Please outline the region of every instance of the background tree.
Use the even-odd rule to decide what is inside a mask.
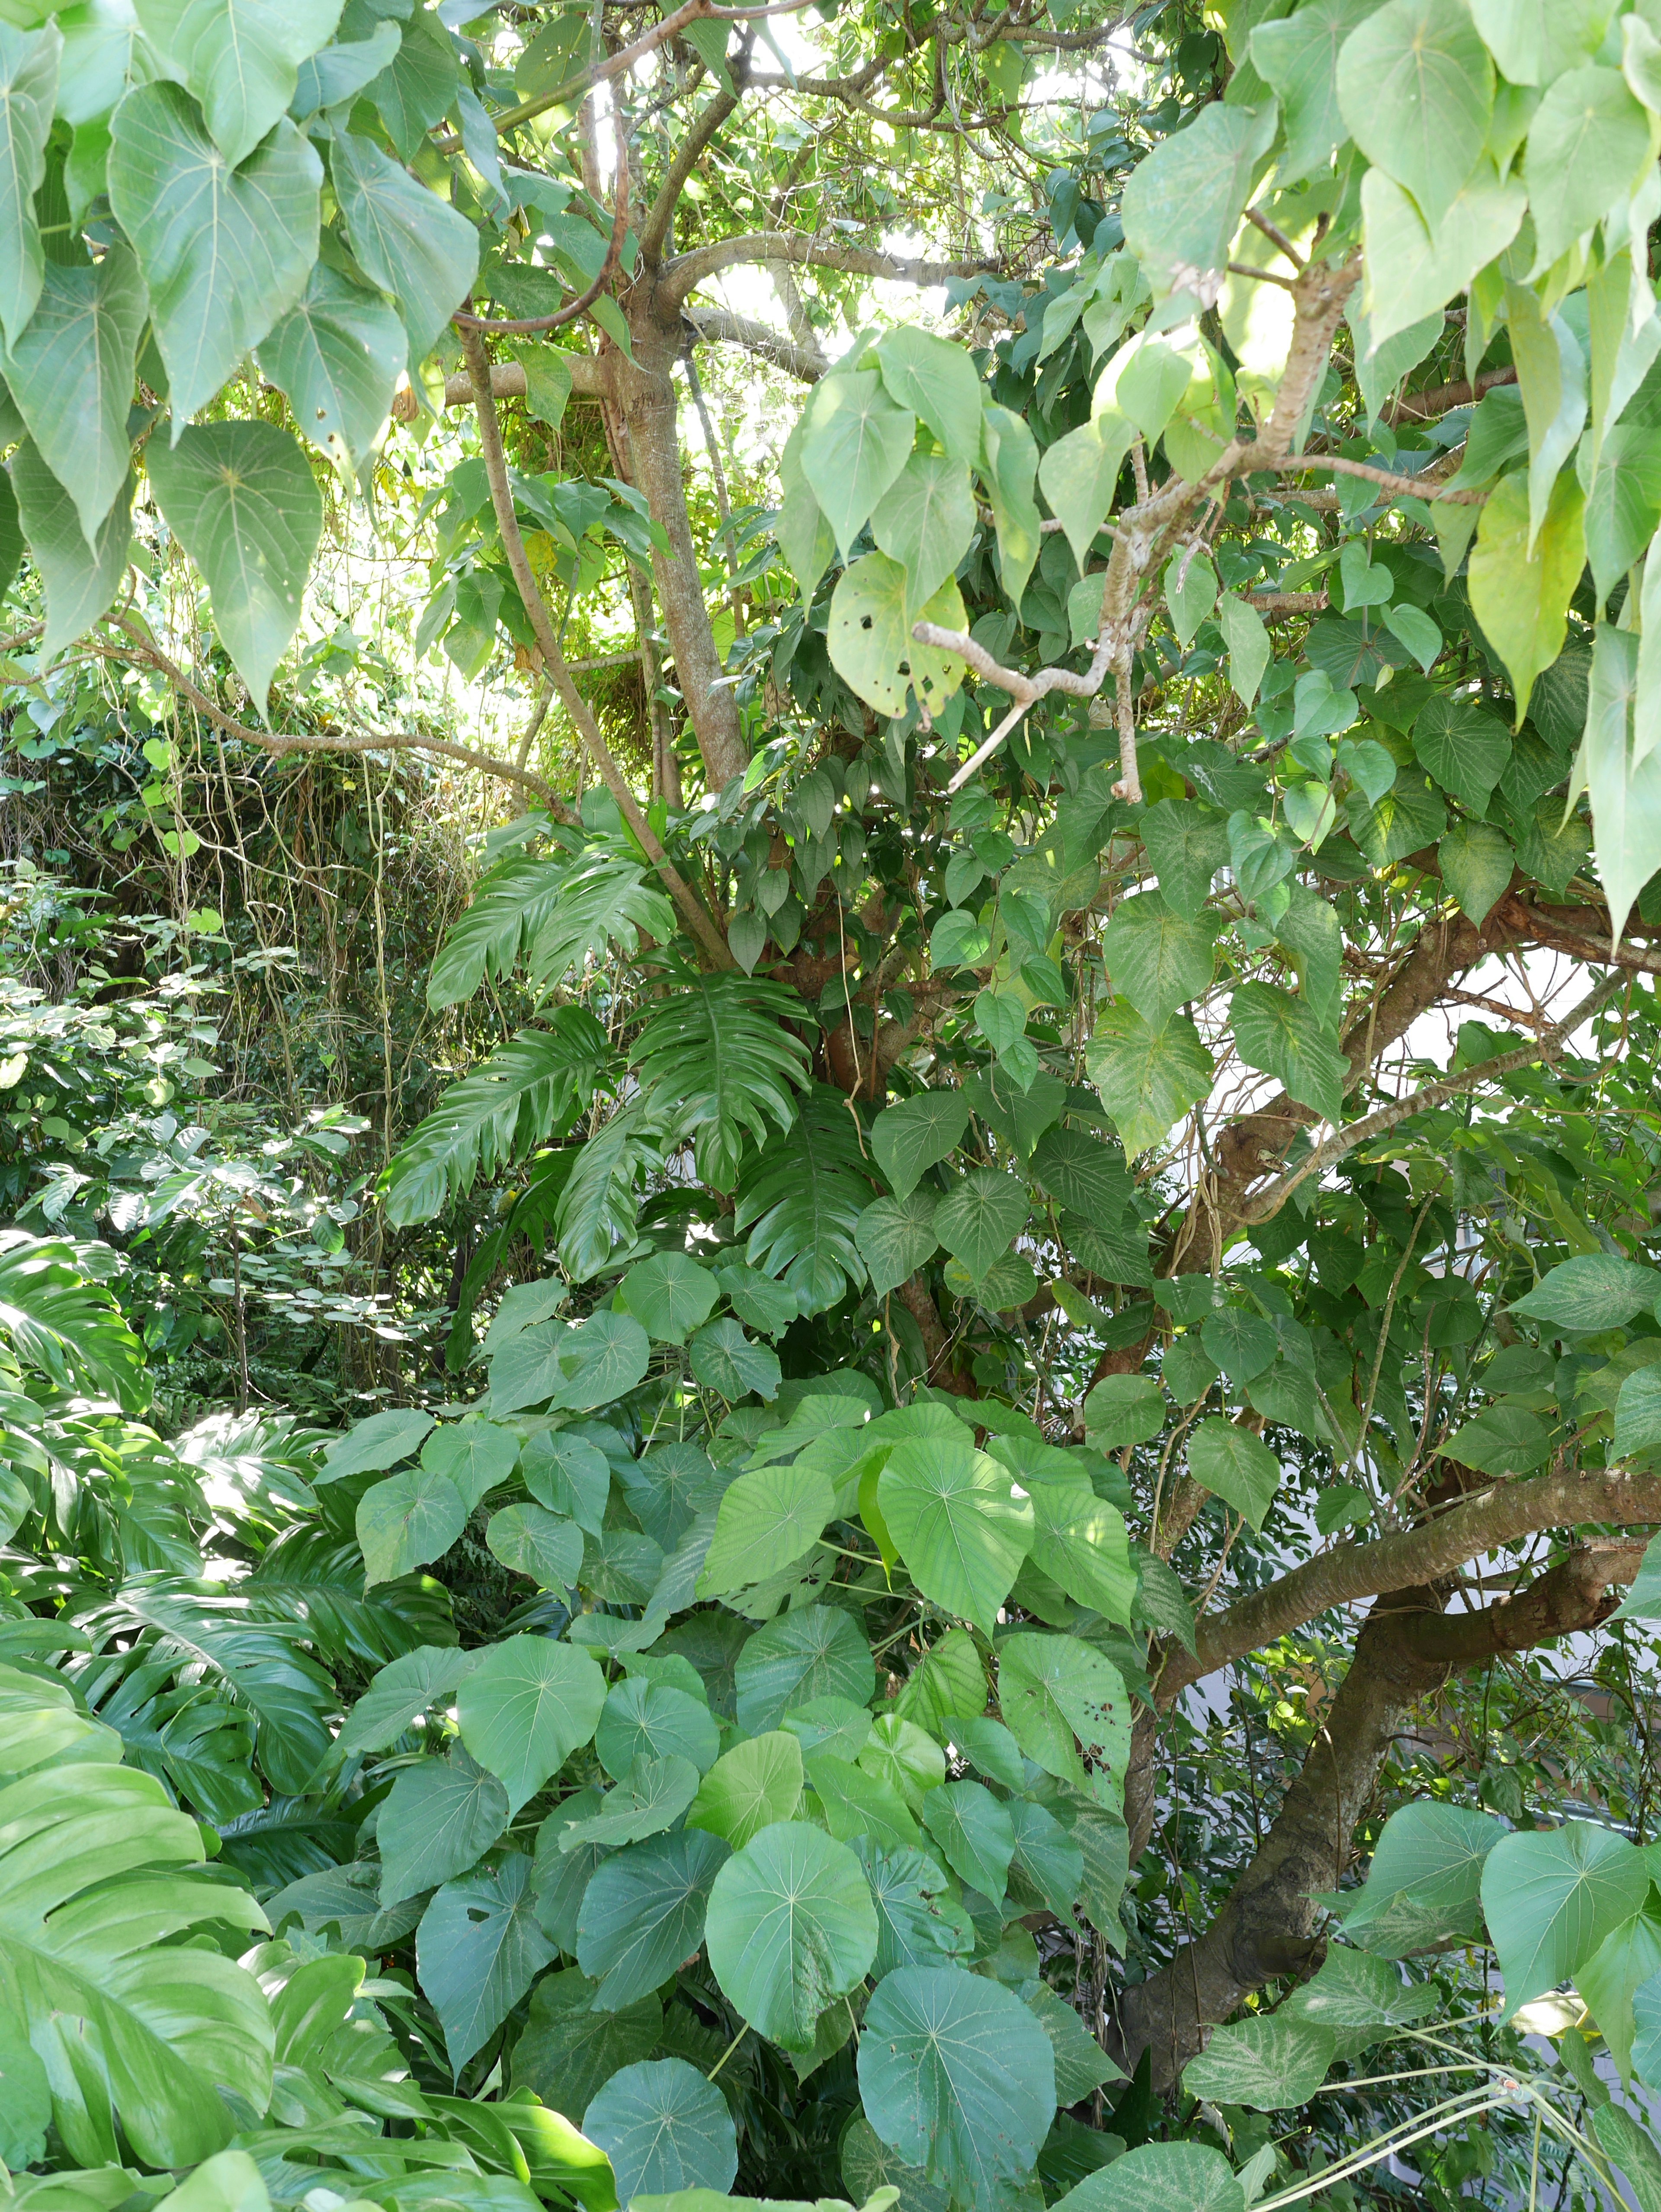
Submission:
[[[114,2206],[164,2168],[209,2198],[623,2202],[693,2188],[942,2205],[1339,2203],[1411,2154],[1427,2199],[1661,2184],[1630,2081],[1661,2087],[1661,1930],[1649,1883],[1656,1390],[1653,533],[1661,524],[1657,33],[1643,11],[1421,0],[1102,12],[505,9],[141,5],[128,26],[76,9],[0,27],[7,549],[14,750],[69,884],[19,877],[8,1058],[15,1232],[1,1258],[9,1612],[0,1622],[0,2078],[17,2085],[0,2156]],[[470,902],[432,822],[475,770],[494,791]],[[169,907],[68,990],[103,894]],[[248,1407],[271,1383],[308,1410],[378,1410],[321,1434]],[[330,976],[312,1037],[289,1020],[301,939]],[[207,1016],[225,991],[243,1098],[217,1095]],[[745,404],[788,434],[735,450],[717,422]],[[1604,1722],[1571,1693],[1589,1663],[1616,1708]]]

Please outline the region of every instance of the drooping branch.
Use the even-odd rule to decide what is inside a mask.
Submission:
[[[682,921],[715,967],[726,968],[735,964],[723,937],[692,889],[667,855],[625,780],[563,655],[545,602],[531,567],[517,519],[481,335],[475,330],[463,330],[461,337],[479,418],[480,441],[500,536],[545,665],[573,723],[632,832],[666,884]]]
[[[1088,698],[1098,694],[1110,670],[1115,672],[1121,744],[1120,776],[1113,793],[1135,805],[1141,802],[1131,678],[1134,652],[1153,614],[1147,586],[1162,556],[1179,538],[1187,514],[1218,487],[1257,466],[1278,467],[1299,434],[1325,367],[1342,309],[1361,272],[1359,257],[1353,255],[1339,264],[1315,264],[1301,270],[1293,288],[1298,306],[1287,362],[1269,421],[1256,441],[1232,440],[1201,482],[1194,483],[1175,475],[1118,517],[1104,581],[1097,639],[1089,666],[1081,673],[1053,665],[1030,674],[1002,666],[969,635],[922,622],[913,626],[913,637],[956,655],[1013,697],[1012,707],[947,787],[955,791],[998,748],[1030,706],[1052,691]]]
[[[697,286],[730,267],[782,263],[819,267],[928,288],[942,283],[951,277],[994,273],[1003,265],[995,259],[935,261],[843,245],[799,234],[776,231],[746,234],[695,249],[666,263],[657,289],[660,307],[678,308]]]
[[[1332,1608],[1439,1579],[1486,1553],[1543,1529],[1601,1524],[1632,1528],[1661,1523],[1661,1476],[1614,1471],[1555,1474],[1500,1483],[1461,1501],[1410,1530],[1365,1542],[1342,1544],[1304,1563],[1219,1613],[1203,1616],[1197,1626],[1196,1655],[1168,1644],[1156,1687],[1157,1704],[1166,1710],[1187,1686],[1250,1652],[1262,1648]]]
[[[698,20],[742,23],[800,11],[809,0],[768,0],[768,4],[729,9],[713,4],[713,0],[684,0],[683,4],[630,45],[577,71],[558,87],[502,111],[490,118],[499,137],[556,106],[572,106],[599,83],[616,80]],[[449,133],[433,142],[439,151],[449,155],[463,149],[459,134]]]
[[[611,238],[599,270],[585,291],[556,312],[542,317],[511,319],[481,318],[459,310],[451,319],[459,327],[499,335],[545,334],[577,320],[606,292],[620,264],[630,221],[630,178],[627,131],[621,106],[613,109],[616,156],[614,179],[614,215]]]
[[[277,757],[301,753],[350,755],[383,752],[419,752],[446,759],[523,788],[559,820],[569,822],[575,818],[543,778],[526,768],[523,759],[511,761],[455,743],[411,732],[391,732],[371,729],[341,732],[274,732],[247,725],[216,702],[130,617],[110,617],[123,642],[95,635],[85,640],[83,647],[104,659],[145,665],[160,675],[208,721],[225,735]]]

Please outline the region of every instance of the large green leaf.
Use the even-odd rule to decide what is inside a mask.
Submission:
[[[879,549],[905,568],[907,611],[918,615],[953,574],[970,544],[977,517],[967,465],[959,459],[913,453],[899,477],[877,506],[872,524]]]
[[[946,1783],[925,1794],[922,1814],[922,1825],[953,1872],[961,1881],[999,1905],[1003,1899],[1016,1844],[1010,1809],[995,1799],[983,1785],[970,1779]]]
[[[1587,66],[1570,70],[1547,87],[1530,126],[1523,166],[1536,231],[1536,254],[1540,266],[1548,266],[1616,204],[1625,204],[1650,155],[1650,119],[1617,69]]]
[[[1411,196],[1427,223],[1435,227],[1473,172],[1482,153],[1494,98],[1494,68],[1465,8],[1457,0],[1389,0],[1350,34],[1337,59],[1336,94],[1343,120],[1362,151]]]
[[[36,313],[3,358],[5,379],[41,457],[73,499],[88,549],[95,547],[101,527],[128,479],[131,459],[127,420],[133,393],[135,357],[148,310],[143,283],[131,253],[113,248],[93,268],[48,264]]]
[[[868,1270],[872,1291],[879,1295],[890,1291],[905,1281],[934,1254],[940,1243],[934,1224],[937,1203],[932,1192],[914,1190],[904,1197],[878,1199],[861,1214],[855,1230],[855,1242]]]
[[[304,297],[261,340],[258,352],[263,371],[288,394],[299,428],[332,460],[351,474],[367,459],[388,418],[397,380],[406,362],[407,337],[398,314],[383,299],[320,263],[312,270]]]
[[[1570,1820],[1557,1828],[1505,1835],[1488,1852],[1482,1873],[1481,1895],[1483,1912],[1505,1979],[1505,2016],[1575,1973],[1619,1924],[1640,1912],[1648,1895],[1650,1875],[1647,1858],[1621,1834],[1582,1820]]]
[[[594,2003],[602,2009],[620,2011],[660,1987],[703,1942],[708,1901],[717,1872],[730,1855],[727,1843],[708,1832],[691,1829],[635,1844],[604,1862],[591,1877],[579,1912],[577,1956],[584,1972],[599,1983]]]
[[[870,1133],[871,1150],[894,1193],[902,1199],[914,1190],[928,1168],[948,1158],[962,1139],[969,1121],[969,1102],[959,1090],[946,1088],[922,1091],[885,1109],[874,1121]]]
[[[283,116],[295,92],[297,65],[330,41],[341,12],[340,0],[135,0],[143,32],[167,64],[167,73],[183,83],[199,102],[214,140],[231,168],[237,167]]]
[[[1273,143],[1278,117],[1272,100],[1258,109],[1217,103],[1202,107],[1189,127],[1163,139],[1136,165],[1124,190],[1123,214],[1126,240],[1159,297],[1177,291],[1198,302],[1214,302],[1229,258],[1229,249],[1250,193],[1256,165]]]
[[[1192,1105],[1208,1094],[1214,1079],[1214,1066],[1192,1020],[1175,1014],[1156,1028],[1126,1003],[1104,1008],[1086,1047],[1086,1066],[1130,1158],[1161,1142]]]
[[[1623,1326],[1661,1296],[1661,1271],[1613,1254],[1600,1252],[1576,1255],[1555,1266],[1535,1288],[1513,1304],[1510,1311],[1558,1330],[1597,1332]]]
[[[53,2121],[69,2158],[88,2166],[117,2160],[120,2141],[147,2165],[189,2166],[225,2144],[235,2124],[220,2087],[260,2113],[270,2094],[273,2032],[259,1984],[221,1953],[215,1927],[246,1933],[265,1925],[259,1908],[242,1891],[200,1878],[201,1838],[195,1822],[173,1807],[159,1781],[118,1765],[83,1760],[27,1774],[0,1790],[0,1976],[6,1982],[9,2021],[24,2030],[51,2082]],[[15,1767],[17,1723],[8,1711],[0,1745],[0,1771]],[[160,1939],[200,1929],[207,1948]],[[21,1703],[46,1704],[47,1692],[22,1691]],[[100,2054],[95,2067],[84,2063],[89,2041]]]
[[[630,1315],[600,1308],[576,1324],[557,1320],[533,1326],[509,1340],[494,1358],[490,1366],[490,1402],[493,1413],[504,1415],[528,1404],[544,1403],[575,1411],[590,1411],[624,1395],[643,1378],[650,1359],[650,1346],[645,1331]]]
[[[999,1650],[1000,1701],[1004,1720],[1022,1750],[1046,1771],[1083,1788],[1088,1784],[1081,1752],[1116,1778],[1123,1774],[1129,1757],[1129,1705],[1123,1678],[1116,1666],[1092,1646],[1062,1637],[1023,1631],[1005,1638]]]
[[[1350,33],[1372,11],[1373,0],[1315,0],[1281,21],[1259,21],[1250,38],[1250,58],[1257,70],[1280,98],[1287,141],[1277,170],[1288,184],[1326,168],[1329,157],[1349,133],[1338,106],[1337,57]]]
[[[1401,1955],[1449,1935],[1468,1936],[1476,1924],[1483,1868],[1488,1854],[1506,1831],[1495,1816],[1426,1799],[1399,1809],[1384,1825],[1363,1889],[1345,1893],[1338,1906],[1347,1929],[1368,1949],[1386,1957]]]
[[[946,1610],[976,1623],[989,1635],[1032,1542],[1033,1515],[1030,1500],[1017,1497],[1010,1472],[970,1444],[934,1437],[904,1440],[893,1449],[878,1480],[878,1503],[887,1529],[919,1590]]]
[[[511,1815],[506,1792],[499,1779],[478,1765],[460,1746],[444,1759],[425,1759],[399,1771],[376,1825],[381,1857],[380,1902],[383,1907],[432,1888],[466,1871],[501,1837]]]
[[[981,383],[962,349],[914,325],[903,325],[885,331],[874,352],[888,392],[901,407],[911,410],[932,428],[947,454],[973,465],[979,456],[982,414]]]
[[[46,591],[46,628],[40,651],[48,662],[94,623],[112,605],[125,574],[131,538],[132,477],[129,473],[89,552],[73,499],[50,471],[31,440],[21,442],[9,464],[10,481],[22,527]]]
[[[1188,1456],[1189,1470],[1194,1480],[1235,1509],[1253,1528],[1260,1530],[1283,1476],[1281,1462],[1260,1437],[1222,1416],[1211,1416],[1199,1425],[1189,1439]]]
[[[1157,1030],[1179,1006],[1202,995],[1211,983],[1214,961],[1212,939],[1215,931],[1199,920],[1186,920],[1169,906],[1160,892],[1152,891],[1123,901],[1116,908],[1103,939],[1103,952],[1115,991],[1125,998],[1149,1025]]]
[[[859,1862],[850,1848],[805,1823],[787,1820],[764,1829],[721,1867],[710,1893],[706,1935],[710,1966],[727,1996],[745,2020],[770,2039],[793,2051],[812,2048],[816,2020],[830,2002],[853,1990],[863,1979],[874,1958],[879,1929],[869,1889]]]
[[[1343,1094],[1351,1079],[1349,1061],[1309,1004],[1270,984],[1249,981],[1236,989],[1229,1007],[1236,1045],[1244,1062],[1280,1081],[1290,1097],[1335,1123],[1342,1119]]]
[[[420,1717],[448,1702],[477,1656],[455,1647],[423,1645],[402,1654],[376,1673],[366,1691],[357,1698],[335,1741],[342,1755],[385,1750]]]
[[[1473,702],[1440,694],[1427,704],[1414,723],[1413,741],[1420,761],[1433,777],[1473,813],[1482,814],[1512,757],[1512,743],[1501,720]]]
[[[1090,2175],[1059,2201],[1067,2212],[1246,2212],[1246,2199],[1241,2183],[1220,2152],[1202,2144],[1180,2141],[1141,2145]]]
[[[486,2041],[556,1953],[537,1923],[531,1889],[531,1859],[524,1852],[508,1851],[492,1865],[445,1884],[429,1904],[417,1933],[417,1961],[421,1987],[440,2018],[452,2070],[458,2074],[469,2057]]]
[[[794,992],[778,983],[729,971],[713,975],[686,972],[643,1028],[634,1048],[643,1090],[675,1112],[677,1127],[693,1134],[697,1170],[703,1181],[721,1190],[732,1188],[746,1138],[759,1147],[773,1128],[788,1131],[796,1115],[795,1091],[806,1082],[810,1054],[787,1024],[806,1012]]]
[[[55,22],[31,33],[9,24],[0,25],[0,326],[9,346],[27,325],[41,294],[46,264],[33,199],[45,175],[46,148],[57,97],[62,37]]]
[[[135,248],[149,293],[155,334],[167,370],[175,441],[192,414],[216,395],[245,356],[301,298],[317,255],[322,167],[309,142],[283,117],[242,164],[230,166],[209,135],[191,96],[173,83],[157,82],[137,87],[122,100],[113,118],[108,185],[112,206]]]
[[[532,1990],[526,2025],[513,2049],[514,2087],[527,2087],[554,2107],[581,2112],[605,2082],[619,2069],[649,2057],[658,2043],[663,2023],[662,2008],[654,1993],[619,2012],[595,2008],[595,1984],[576,1966],[544,1976]]]
[[[355,1526],[365,1563],[367,1586],[390,1582],[443,1555],[457,1541],[466,1524],[471,1509],[455,1484],[445,1474],[423,1467],[405,1470],[369,1487],[359,1501]]]
[[[595,1735],[595,1751],[605,1772],[615,1779],[624,1776],[637,1757],[682,1756],[691,1762],[701,1775],[714,1766],[720,1751],[720,1732],[706,1701],[670,1683],[636,1674],[609,1692]]]
[[[799,1462],[792,1465],[760,1468],[738,1476],[721,1500],[709,1551],[697,1585],[700,1596],[727,1595],[782,1571],[812,1547],[832,1516],[835,1501],[830,1477]]]
[[[589,2104],[583,2118],[583,2132],[611,2158],[621,2201],[681,2191],[727,2191],[737,2174],[737,2130],[722,2091],[683,2059],[669,2058],[628,2066],[615,2075]]]
[[[934,1224],[938,1239],[977,1280],[985,1276],[996,1261],[1003,1256],[1026,1221],[1030,1200],[1025,1185],[1018,1177],[994,1168],[975,1168],[956,1182],[936,1208]]]
[[[266,710],[270,678],[298,627],[307,578],[322,526],[322,502],[308,462],[289,434],[264,422],[232,421],[191,427],[176,435],[173,447],[158,443],[147,457],[150,477],[162,514],[209,586],[216,628],[263,717]]]
[[[954,1966],[907,1966],[884,1977],[867,2007],[856,2066],[866,2117],[882,2140],[964,2202],[992,2202],[998,2185],[1028,2172],[1055,2117],[1055,2063],[1049,2039],[1030,2011],[1007,1988]]]
[[[742,1850],[764,1828],[792,1820],[800,1807],[806,1777],[800,1739],[787,1731],[773,1730],[738,1744],[715,1761],[705,1775],[687,1818],[688,1826],[703,1829],[727,1842],[734,1850]]]
[[[508,1791],[510,1809],[516,1811],[574,1751],[592,1738],[605,1700],[605,1678],[591,1653],[581,1647],[524,1635],[511,1637],[484,1651],[462,1683],[458,1708],[462,1740],[475,1758],[501,1779]]]
[[[912,634],[914,621],[922,620],[954,630],[962,631],[967,620],[958,585],[949,580],[919,607],[910,597],[907,570],[885,552],[872,552],[846,568],[832,594],[826,641],[832,664],[855,692],[883,714],[895,716],[905,712],[908,688],[922,707],[935,713],[956,692],[964,673],[964,662],[943,648],[918,642]]]
[[[1584,495],[1572,470],[1559,477],[1530,555],[1529,485],[1522,472],[1503,477],[1483,505],[1469,561],[1469,586],[1472,612],[1512,678],[1516,704],[1515,721],[1520,726],[1536,678],[1555,661],[1564,644],[1568,603],[1580,579],[1585,560]]]
[[[576,1582],[583,1558],[583,1534],[574,1521],[552,1514],[539,1505],[522,1503],[506,1507],[492,1514],[486,1528],[486,1542],[492,1554],[513,1572],[526,1575],[545,1590],[567,1590]]]
[[[905,1847],[883,1849],[869,1836],[854,1839],[868,1881],[878,1917],[879,1938],[873,1972],[880,1978],[903,1966],[934,1966],[972,1952],[975,1938],[966,1914],[952,1899],[949,1880],[934,1859],[919,1850]]]
[[[721,1294],[715,1274],[683,1251],[655,1254],[629,1270],[618,1288],[620,1301],[655,1340],[678,1344],[684,1341],[688,1333],[705,1321]]]
[[[842,1698],[861,1705],[868,1702],[875,1687],[875,1667],[868,1646],[855,1620],[839,1607],[811,1605],[785,1614],[752,1635],[739,1655],[736,1668],[737,1716],[739,1726],[753,1736],[777,1728],[785,1715],[824,1697]]]
[[[1337,2038],[1329,2029],[1310,2020],[1272,2018],[1223,2026],[1214,2030],[1207,2049],[1184,2069],[1183,2086],[1189,2094],[1221,2102],[1275,2112],[1306,2102],[1317,2090],[1337,2051]]]
[[[825,377],[815,390],[800,453],[800,471],[834,532],[845,561],[862,526],[904,467],[913,445],[916,417],[890,397],[880,372],[874,368]]]
[[[472,224],[423,186],[371,141],[349,131],[337,131],[330,146],[330,172],[354,253],[363,271],[398,301],[409,336],[411,364],[423,359],[474,282],[478,263],[478,234]]]

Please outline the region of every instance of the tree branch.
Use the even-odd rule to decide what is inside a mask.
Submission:
[[[1275,1582],[1197,1623],[1197,1656],[1168,1644],[1155,1692],[1158,1705],[1166,1711],[1186,1686],[1249,1652],[1261,1649],[1331,1608],[1435,1581],[1475,1558],[1542,1529],[1591,1525],[1652,1526],[1661,1522],[1661,1476],[1600,1471],[1588,1474],[1568,1473],[1500,1482],[1406,1532],[1368,1542],[1342,1545],[1291,1570]]]
[[[545,665],[572,720],[631,831],[666,884],[684,925],[715,968],[735,965],[724,939],[691,888],[666,854],[621,771],[563,654],[545,602],[532,570],[517,520],[482,337],[471,328],[460,333],[479,418],[480,441],[500,535]]]
[[[899,257],[863,248],[837,245],[788,232],[757,232],[715,242],[675,258],[666,264],[658,288],[660,302],[677,309],[696,287],[728,267],[782,262],[822,267],[925,287],[943,283],[948,277],[995,272],[1002,264],[995,260],[937,262],[917,258]]]
[[[1429,475],[1415,476],[1392,471],[1339,456],[1299,453],[1279,459],[1256,459],[1250,445],[1246,446],[1239,472],[1248,474],[1266,471],[1291,474],[1327,471],[1369,481],[1398,497],[1409,495],[1479,506],[1485,503],[1489,494],[1487,489],[1454,489]]]
[[[545,333],[572,322],[586,313],[605,290],[619,265],[629,226],[630,205],[630,179],[627,133],[621,107],[613,110],[616,149],[615,210],[611,234],[600,270],[582,295],[552,313],[543,317],[513,319],[487,319],[459,311],[451,318],[456,327],[500,335],[524,335]]]
[[[113,615],[109,619],[128,641],[124,646],[94,636],[84,640],[84,647],[104,659],[143,662],[166,678],[206,720],[227,736],[277,757],[300,753],[358,754],[418,750],[454,762],[526,789],[557,818],[568,822],[575,819],[544,779],[523,765],[449,741],[425,737],[417,732],[368,731],[351,733],[272,732],[247,725],[222,708],[128,617]]]
[[[603,359],[573,350],[561,349],[572,377],[571,398],[589,401],[601,400],[610,395],[610,379]],[[490,372],[490,387],[493,398],[522,398],[527,396],[526,375],[522,364],[514,362],[492,363]],[[475,404],[476,396],[471,378],[464,372],[446,379],[443,401],[447,410]],[[419,399],[412,388],[405,388],[396,394],[392,410],[393,419],[405,422],[414,421],[419,410]]]
[[[738,343],[806,384],[814,384],[823,377],[830,365],[817,347],[808,348],[752,319],[720,309],[683,307],[683,319],[701,341]]]
[[[799,11],[809,0],[770,0],[770,4],[731,9],[711,4],[711,0],[683,0],[684,3],[630,45],[579,71],[554,89],[498,112],[491,120],[499,137],[557,106],[571,105],[599,83],[620,76],[697,20],[741,23]],[[433,142],[439,152],[448,155],[462,150],[459,134],[450,133]]]
[[[704,106],[682,139],[639,234],[640,258],[647,269],[656,269],[672,228],[675,209],[693,169],[722,125],[739,106],[740,94],[736,91],[717,93]]]
[[[1481,374],[1474,381],[1460,380],[1447,385],[1404,393],[1384,408],[1382,419],[1392,423],[1404,416],[1413,419],[1425,420],[1437,417],[1478,398],[1488,390],[1517,383],[1516,368],[1508,366]]]

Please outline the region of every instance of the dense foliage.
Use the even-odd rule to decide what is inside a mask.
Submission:
[[[877,2212],[1025,2212],[1661,2198],[1661,1906],[1652,1881],[1661,1510],[1661,17],[1586,0],[1235,0],[1219,7],[545,7],[385,0],[0,1],[0,530],[9,873],[0,1019],[0,2165],[33,2212],[640,2204],[837,2197]]]

